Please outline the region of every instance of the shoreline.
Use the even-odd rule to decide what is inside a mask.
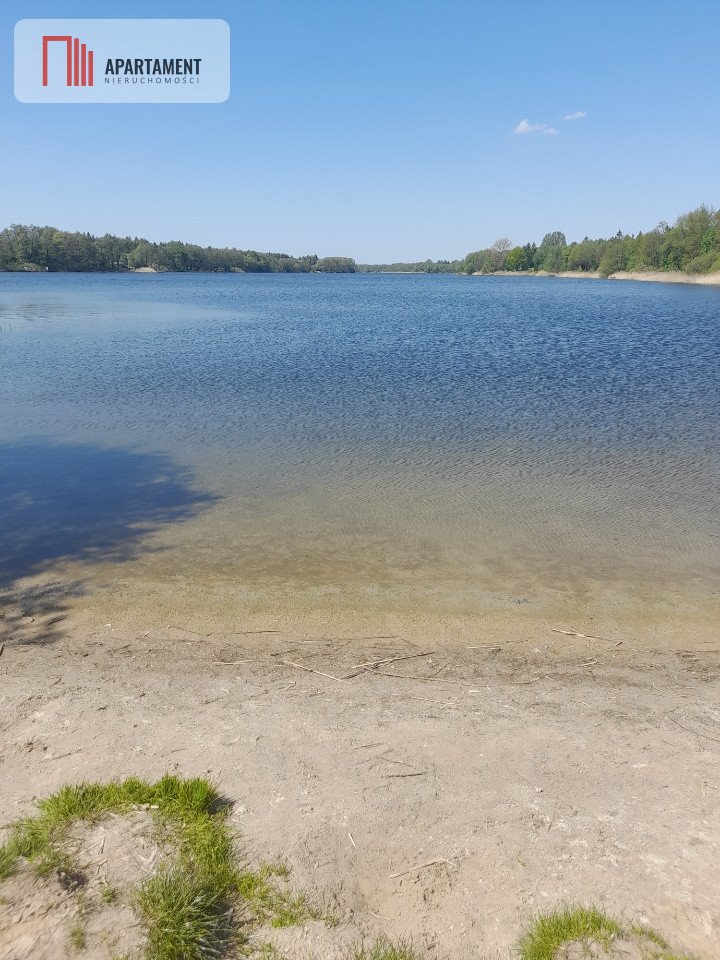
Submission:
[[[490,276],[539,277],[571,279],[589,279],[628,280],[646,282],[705,285],[710,286],[720,286],[720,272],[709,274],[689,274],[678,271],[639,271],[617,272],[604,277],[596,271],[564,271],[555,273],[544,271],[496,271],[488,274],[476,272],[471,276]]]
[[[560,272],[534,271],[495,271],[491,273],[484,273],[477,271],[471,274],[459,273],[431,273],[427,271],[367,271],[359,270],[344,275],[449,276],[464,277],[468,276],[501,277],[578,279],[631,281],[689,285],[720,286],[720,272],[709,274],[687,274],[680,271],[645,271],[617,272],[605,277],[596,271],[564,271]],[[183,271],[161,270],[151,267],[141,267],[126,270],[108,271],[53,271],[24,269],[0,271],[0,275],[36,274],[51,275],[126,275],[149,274],[153,275],[168,274],[176,275],[189,274],[199,274],[221,276],[254,273],[276,276],[281,273],[262,271],[215,271],[193,270]],[[307,275],[320,272],[303,272],[294,273],[290,272],[282,275]]]

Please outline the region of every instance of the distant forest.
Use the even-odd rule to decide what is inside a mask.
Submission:
[[[588,239],[568,244],[563,232],[556,231],[546,234],[539,245],[528,243],[523,246],[515,246],[506,238],[501,238],[490,247],[469,253],[463,260],[383,265],[358,265],[358,271],[487,274],[504,271],[561,273],[567,271],[596,272],[603,276],[624,271],[679,271],[696,274],[720,271],[720,212],[704,205],[680,217],[672,227],[663,222],[648,232],[629,235],[620,232],[610,239]]]
[[[14,225],[0,232],[0,271],[98,272],[103,271],[116,272],[148,268],[161,272],[247,272],[302,273],[313,272],[340,273],[355,272],[356,266],[352,259],[343,257],[319,258],[315,256],[294,257],[279,253],[267,253],[231,248],[202,247],[175,241],[164,243],[152,243],[144,239],[106,235],[99,237],[86,233],[62,231],[52,227]]]
[[[605,276],[624,271],[680,271],[696,275],[720,270],[720,211],[702,206],[678,218],[673,227],[664,222],[648,232],[629,235],[620,232],[608,239],[590,239],[569,243],[559,229],[545,235],[540,244],[530,243],[518,247],[503,237],[487,248],[469,253],[463,260],[384,264],[359,264],[347,257],[293,256],[232,248],[203,247],[180,242],[152,243],[144,239],[67,232],[48,227],[14,225],[0,232],[0,271],[124,271],[148,268],[161,272],[261,272],[310,273],[399,272],[473,274],[505,271],[558,273],[568,271],[595,273]]]
[[[384,272],[389,273],[460,273],[462,261],[449,261],[445,260],[437,261],[426,260],[422,262],[412,263],[377,264],[357,264],[356,268],[357,272],[370,273]]]

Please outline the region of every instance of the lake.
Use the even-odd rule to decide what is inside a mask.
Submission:
[[[87,625],[108,621],[177,627],[198,632],[290,628],[310,634],[434,636],[450,639],[545,637],[554,627],[631,638],[646,645],[682,645],[690,637],[711,640],[720,608],[720,290],[698,286],[545,278],[373,275],[0,275],[0,544],[0,585],[8,596],[39,584],[73,583],[67,603]]]

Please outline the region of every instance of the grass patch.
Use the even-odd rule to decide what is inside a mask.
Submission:
[[[521,940],[519,946],[520,960],[555,960],[557,952],[563,945],[573,941],[591,941],[608,950],[615,940],[632,941],[640,947],[644,960],[693,960],[691,956],[677,954],[671,951],[665,939],[653,929],[643,925],[635,924],[625,928],[619,922],[594,908],[568,907],[555,912],[539,916]]]
[[[255,954],[257,960],[281,960],[281,955],[275,946],[270,943],[264,943],[260,945]]]
[[[102,888],[100,896],[103,903],[109,905],[117,901],[118,897],[118,894],[114,887],[107,885]]]
[[[72,947],[76,950],[82,950],[86,945],[86,936],[84,928],[78,925],[72,928],[69,934],[69,941]]]
[[[104,785],[91,783],[65,787],[52,796],[39,802],[37,816],[24,818],[13,826],[9,839],[0,849],[0,881],[12,875],[21,859],[33,864],[39,873],[78,874],[61,846],[70,827],[78,821],[94,823],[111,813],[122,814],[138,808],[154,811],[158,834],[178,851],[171,863],[161,865],[155,875],[143,883],[135,895],[136,906],[147,928],[146,960],[203,960],[221,955],[237,938],[234,908],[242,900],[255,919],[279,928],[317,917],[304,900],[278,889],[275,881],[287,878],[288,872],[284,867],[263,866],[257,871],[237,869],[225,813],[215,789],[206,780],[166,776],[152,785],[134,778]],[[105,888],[100,897],[107,904],[117,896],[113,888]],[[79,927],[70,932],[73,945],[83,931]]]
[[[680,954],[673,952],[665,938],[650,927],[643,925],[632,925],[629,933],[639,940],[643,941],[644,955],[645,960],[694,960],[693,956],[686,954]],[[649,949],[646,944],[650,944]]]
[[[303,896],[294,896],[278,888],[273,879],[287,880],[289,873],[285,866],[264,864],[256,871],[243,871],[238,876],[238,891],[259,922],[266,923],[275,928],[279,928],[302,924],[308,920],[319,919],[319,913],[311,908]]]
[[[194,869],[188,870],[181,868],[163,869],[143,885],[138,896],[139,907],[148,929],[148,941],[146,951],[148,960],[178,960],[188,958],[195,960],[212,955],[220,954],[232,938],[231,906],[229,900],[231,889]]]
[[[594,908],[570,907],[551,913],[539,916],[520,941],[520,960],[555,960],[556,952],[562,945],[575,940],[590,939],[607,948],[612,940],[623,936],[623,928],[616,921]]]
[[[662,949],[668,949],[669,945],[663,937],[651,928],[644,925],[635,924],[630,927],[630,933],[639,938],[645,939],[656,946]]]
[[[417,955],[409,944],[404,942],[392,942],[384,938],[381,938],[368,947],[364,946],[356,949],[351,956],[349,960],[418,960]]]
[[[187,780],[166,776],[155,784],[148,784],[134,778],[122,782],[103,785],[91,783],[64,787],[56,794],[38,802],[39,814],[33,817],[24,818],[14,825],[9,839],[0,850],[0,880],[12,875],[19,859],[23,858],[35,864],[40,873],[46,874],[57,869],[71,868],[66,854],[61,851],[60,845],[70,826],[79,821],[93,823],[110,813],[122,813],[138,807],[150,807],[158,809],[174,826],[188,824],[208,818],[210,807],[218,800],[212,786],[203,780]]]

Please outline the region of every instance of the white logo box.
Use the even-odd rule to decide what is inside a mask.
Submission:
[[[230,92],[230,28],[224,20],[215,19],[25,19],[17,22],[14,33],[14,91],[17,99],[26,103],[218,103],[226,100]]]

